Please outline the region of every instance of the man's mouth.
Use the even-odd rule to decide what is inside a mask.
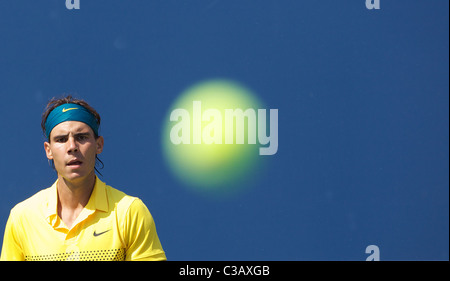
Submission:
[[[65,165],[73,167],[78,166],[80,166],[83,162],[77,159],[75,159],[70,161]]]

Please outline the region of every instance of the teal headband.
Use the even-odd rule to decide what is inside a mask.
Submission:
[[[71,103],[67,103],[59,106],[52,110],[48,116],[45,123],[45,133],[48,140],[50,135],[50,134],[54,127],[59,124],[66,121],[79,121],[84,123],[90,126],[94,132],[95,136],[98,136],[98,131],[99,125],[94,115],[88,110],[84,107],[80,105]]]

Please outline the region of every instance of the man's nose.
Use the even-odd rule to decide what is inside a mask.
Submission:
[[[77,142],[76,142],[74,137],[69,137],[68,140],[68,152],[73,152],[78,151],[78,146]]]

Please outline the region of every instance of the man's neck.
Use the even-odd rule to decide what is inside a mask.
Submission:
[[[78,179],[75,181],[70,181],[60,176],[58,178],[57,188],[58,192],[58,214],[63,220],[70,229],[72,224],[81,211],[86,206],[88,202],[96,181],[95,172],[89,175],[82,179]]]

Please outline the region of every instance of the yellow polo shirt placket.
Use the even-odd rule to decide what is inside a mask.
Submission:
[[[47,217],[46,219],[50,226],[55,230],[56,238],[55,244],[59,244],[59,248],[56,252],[63,253],[60,258],[64,258],[69,261],[71,260],[75,261],[80,260],[80,239],[87,238],[85,239],[93,238],[87,235],[85,227],[92,215],[97,211],[104,212],[108,212],[108,203],[105,188],[97,183],[95,185],[88,203],[76,219],[71,229],[69,229],[58,215],[57,212],[57,180],[53,187],[54,191],[48,202],[47,211]],[[90,240],[85,242],[90,243]],[[99,211],[97,208],[98,205]]]

